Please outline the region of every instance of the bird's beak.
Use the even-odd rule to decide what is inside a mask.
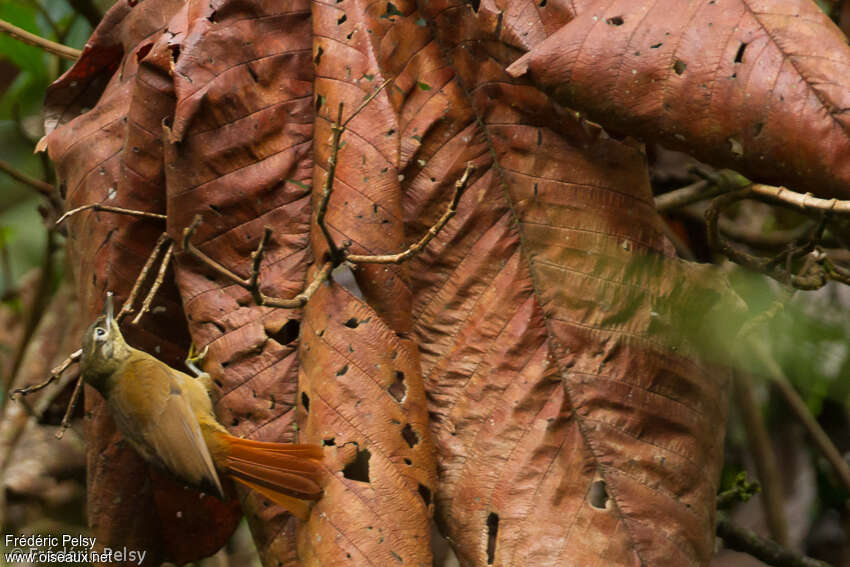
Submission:
[[[106,318],[106,322],[107,328],[111,328],[113,321],[114,317],[113,296],[113,292],[108,291],[106,297],[104,309],[104,314]]]

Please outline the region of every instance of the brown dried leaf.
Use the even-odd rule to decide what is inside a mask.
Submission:
[[[93,202],[158,213],[165,209],[161,121],[173,112],[174,97],[170,83],[155,66],[139,63],[148,54],[163,56],[165,24],[183,3],[169,0],[154,0],[134,6],[124,2],[116,4],[93,35],[79,61],[50,88],[47,101],[48,129],[55,128],[47,139],[48,150],[65,189],[68,209]],[[190,506],[178,523],[170,512],[157,508],[145,463],[121,442],[101,397],[88,388],[86,395],[88,456],[88,511],[90,525],[100,544],[148,550],[152,563],[167,558],[182,562],[208,555],[225,543],[239,520],[238,505],[210,500],[203,506]],[[160,223],[106,213],[84,212],[68,220],[68,253],[74,266],[82,320],[91,321],[102,309],[106,290],[114,291],[119,301],[126,297],[163,227]],[[175,286],[169,280],[158,295],[152,311],[140,325],[123,327],[129,343],[155,354],[173,367],[182,364],[189,341],[182,319],[182,310]],[[185,488],[169,478],[156,482],[156,492],[170,494],[164,501],[180,499]],[[192,537],[163,538],[163,533],[181,534],[181,524]],[[221,520],[213,526],[208,519],[212,513]],[[160,50],[153,48],[158,39]]]
[[[187,3],[184,18],[174,18],[168,42],[177,104],[166,148],[169,234],[177,241],[197,213],[204,219],[193,238],[194,245],[246,278],[251,266],[250,253],[256,249],[265,227],[272,227],[273,235],[265,249],[260,278],[264,294],[288,298],[301,291],[311,258],[308,243],[310,212],[309,186],[312,175],[312,78],[310,11],[307,1],[255,1],[227,0],[213,3],[201,1]],[[177,265],[177,279],[194,342],[200,349],[210,346],[205,367],[221,390],[216,409],[219,419],[236,435],[270,441],[294,441],[294,408],[298,368],[297,349],[301,311],[256,307],[249,293],[191,258],[180,256]],[[294,521],[282,509],[253,494],[245,499],[245,507],[259,551],[268,565],[295,564]]]
[[[720,0],[708,2],[605,0],[596,2],[510,67],[513,76],[526,74],[563,104],[580,110],[607,128],[660,142],[719,166],[731,167],[755,179],[846,199],[850,192],[850,97],[850,48],[844,35],[816,5],[808,0],[777,2],[766,0]]]
[[[423,367],[439,461],[438,517],[464,565],[706,565],[713,550],[713,509],[725,411],[725,375],[697,362],[692,330],[723,305],[724,279],[711,271],[679,263],[663,235],[649,189],[644,155],[637,148],[605,137],[599,129],[554,106],[537,89],[516,82],[503,70],[520,54],[506,44],[531,47],[547,33],[544,22],[569,18],[561,5],[481,3],[477,11],[462,3],[432,2],[423,6],[456,77],[438,84],[432,96],[446,98],[449,117],[420,115],[421,144],[408,164],[405,212],[412,233],[437,216],[450,184],[468,159],[477,162],[481,176],[462,199],[458,215],[410,269],[414,298],[414,329],[422,347]],[[435,74],[446,66],[432,46],[419,50],[429,62],[409,70],[414,85],[421,68]],[[399,20],[397,36],[410,37],[416,14]]]
[[[326,444],[326,465],[331,473],[323,499],[318,502],[298,540],[299,558],[307,565],[431,565],[430,518],[436,483],[433,448],[416,344],[408,336],[412,327],[409,279],[406,265],[357,265],[354,274],[368,305],[333,282],[321,288],[305,308],[305,324],[300,351],[302,370],[299,380],[304,418],[304,440]],[[349,241],[352,253],[377,254],[397,252],[406,246],[402,213],[401,170],[405,163],[402,127],[405,114],[417,110],[396,94],[403,86],[391,83],[354,116],[356,110],[391,74],[385,73],[385,57],[395,52],[410,53],[412,36],[403,43],[388,35],[397,16],[395,5],[354,1],[337,4],[313,3],[314,61],[316,65],[316,166],[313,185],[315,209],[327,175],[331,123],[336,120],[340,103],[344,104],[343,119],[354,117],[343,135],[332,196],[325,219],[338,247]],[[328,250],[316,222],[310,236],[315,258],[322,258]]]

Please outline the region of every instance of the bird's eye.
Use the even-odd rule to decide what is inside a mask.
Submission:
[[[99,338],[105,336],[106,334],[106,330],[102,328],[96,328],[95,331],[95,336]]]

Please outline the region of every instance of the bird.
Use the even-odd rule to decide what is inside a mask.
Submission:
[[[103,396],[121,434],[143,459],[194,486],[226,499],[221,477],[227,477],[253,490],[303,520],[309,516],[310,502],[322,497],[322,449],[319,445],[265,442],[231,436],[215,417],[210,396],[213,388],[209,374],[200,371],[195,364],[207,353],[196,356],[191,346],[186,362],[196,378],[173,368],[148,353],[127,344],[113,315],[112,292],[107,295],[104,313],[95,320],[84,334],[80,364],[83,379]]]

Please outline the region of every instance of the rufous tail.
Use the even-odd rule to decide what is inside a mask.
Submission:
[[[276,443],[258,441],[239,438],[227,435],[225,439],[228,450],[224,468],[233,479],[283,507],[301,520],[307,520],[310,506],[306,500],[318,500],[323,492],[321,484],[322,467],[321,462],[323,455],[321,447],[317,445]]]

